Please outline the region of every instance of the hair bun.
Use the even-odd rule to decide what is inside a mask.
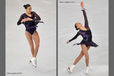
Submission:
[[[22,6],[26,9],[30,6],[32,5],[29,4],[27,4]]]
[[[24,9],[26,6],[27,5],[23,5]]]

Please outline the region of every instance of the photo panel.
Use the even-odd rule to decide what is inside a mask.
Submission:
[[[14,76],[12,75],[19,76],[56,76],[56,0],[16,0],[6,0],[6,29],[6,46],[6,76]]]
[[[99,4],[99,0],[58,0],[58,76],[76,76],[85,75],[85,73],[88,73],[88,68],[92,67],[92,71],[89,70],[89,75],[94,76],[108,76],[109,70],[108,71],[109,65],[108,61],[109,51],[109,31],[109,27],[108,16],[109,12],[108,1],[110,0],[101,0]],[[82,1],[83,3],[83,4],[81,3]],[[68,73],[69,71],[70,73],[70,74]],[[84,7],[85,9],[82,8]],[[88,18],[88,23],[87,21]],[[89,25],[89,29],[88,27]],[[77,29],[79,30],[76,30]]]

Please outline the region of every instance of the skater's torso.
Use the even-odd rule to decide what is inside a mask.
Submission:
[[[42,19],[38,16],[40,15],[37,15],[34,11],[31,12],[31,16],[28,16],[26,13],[22,14],[18,22],[17,23],[19,26],[21,23],[21,20],[27,18],[31,18],[33,20],[31,21],[26,21],[21,24],[23,24],[25,25],[26,29],[33,28],[34,27],[38,27],[36,25],[38,24],[38,20],[40,20]]]
[[[86,30],[88,31],[83,30],[79,30],[78,33],[82,36],[84,41],[92,41],[92,35],[91,30]]]

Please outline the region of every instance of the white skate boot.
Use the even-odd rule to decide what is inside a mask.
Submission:
[[[30,61],[31,64],[32,62],[32,64],[36,69],[37,65],[37,60],[34,56]]]
[[[73,69],[75,66],[76,65],[71,65],[71,66],[67,68],[67,71],[70,73],[72,73]]]
[[[85,72],[85,74],[88,74],[90,69],[89,67],[86,67]]]

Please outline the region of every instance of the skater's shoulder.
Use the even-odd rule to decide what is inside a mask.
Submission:
[[[22,17],[26,14],[24,13],[22,13],[21,16]]]
[[[81,32],[81,30],[80,30],[76,33],[80,34]]]
[[[33,14],[36,14],[36,12],[34,11],[30,12]]]

